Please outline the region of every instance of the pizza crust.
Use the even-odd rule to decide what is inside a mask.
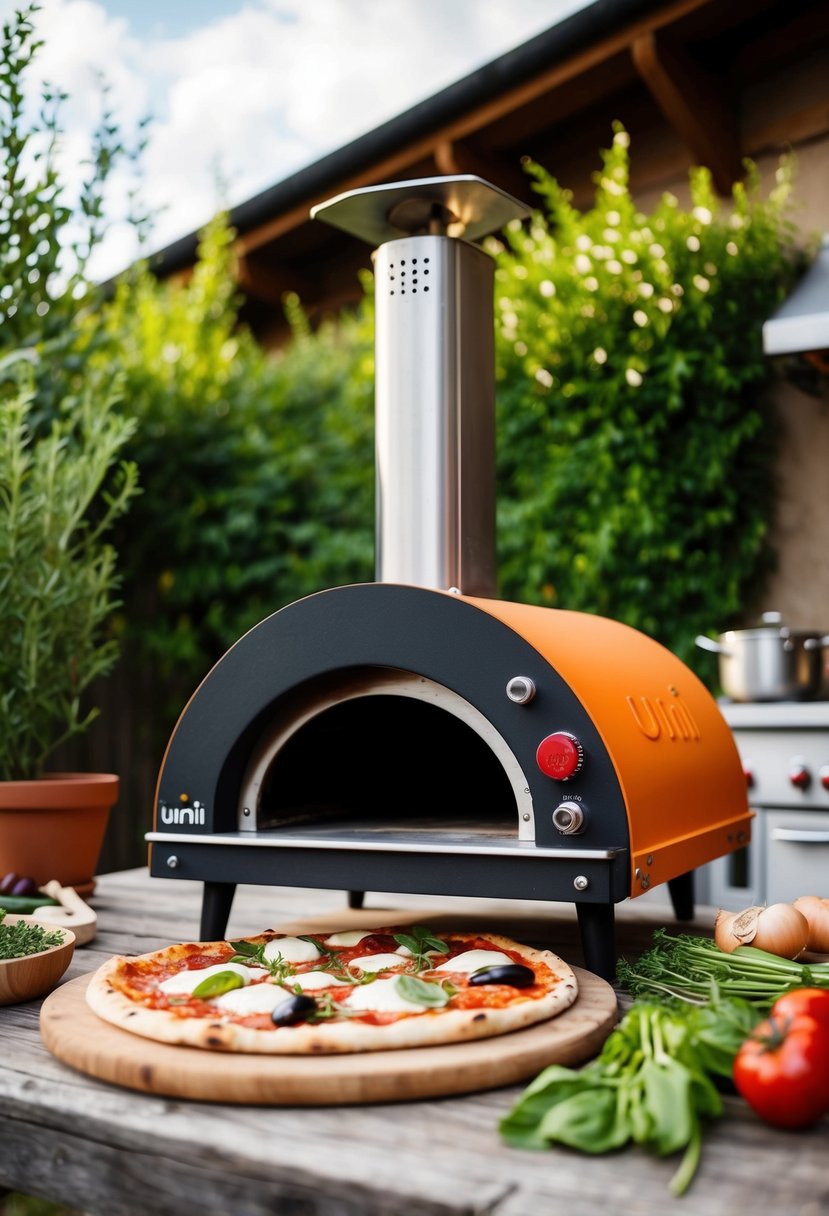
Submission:
[[[578,982],[569,964],[550,951],[538,951],[499,934],[445,932],[445,936],[475,940],[482,936],[497,949],[519,954],[536,971],[542,963],[555,978],[541,995],[506,1006],[463,1009],[432,1009],[381,1025],[351,1019],[335,1020],[262,1030],[217,1017],[183,1017],[173,1011],[151,1008],[134,1000],[117,986],[119,974],[128,963],[188,957],[199,944],[175,946],[135,958],[116,956],[106,962],[91,976],[86,995],[87,1004],[98,1017],[131,1033],[163,1043],[222,1052],[276,1055],[318,1055],[356,1053],[457,1043],[505,1034],[554,1017],[573,1005],[578,995]],[[200,944],[206,951],[221,943]]]

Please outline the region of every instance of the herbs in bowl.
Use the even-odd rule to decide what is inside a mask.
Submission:
[[[0,1005],[9,1005],[32,999],[49,992],[57,983],[68,967],[74,953],[75,937],[68,929],[56,927],[27,916],[7,916],[6,911],[0,907]]]

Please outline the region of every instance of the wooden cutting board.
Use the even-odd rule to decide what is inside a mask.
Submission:
[[[41,1009],[40,1030],[47,1048],[62,1062],[97,1079],[142,1092],[201,1101],[243,1104],[317,1106],[410,1100],[487,1090],[531,1079],[548,1063],[579,1064],[597,1053],[618,1018],[614,988],[594,974],[573,967],[580,986],[576,1003],[551,1021],[504,1035],[460,1044],[325,1057],[260,1056],[206,1052],[196,1048],[167,1045],[133,1035],[98,1018],[84,1002],[89,976],[82,976],[60,986],[47,997]]]

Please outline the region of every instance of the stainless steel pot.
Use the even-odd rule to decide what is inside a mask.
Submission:
[[[698,647],[719,654],[719,678],[724,694],[733,701],[744,702],[818,699],[829,695],[824,649],[829,647],[829,636],[818,631],[796,630],[784,625],[780,614],[768,612],[762,615],[762,624],[754,628],[726,631],[715,640],[700,634],[695,640]]]

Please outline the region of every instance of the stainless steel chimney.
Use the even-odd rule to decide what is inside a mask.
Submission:
[[[496,588],[493,259],[472,242],[530,214],[529,208],[482,179],[471,175],[422,179],[349,191],[313,208],[311,215],[375,245],[376,580],[445,590],[453,587],[469,595],[494,596]]]

